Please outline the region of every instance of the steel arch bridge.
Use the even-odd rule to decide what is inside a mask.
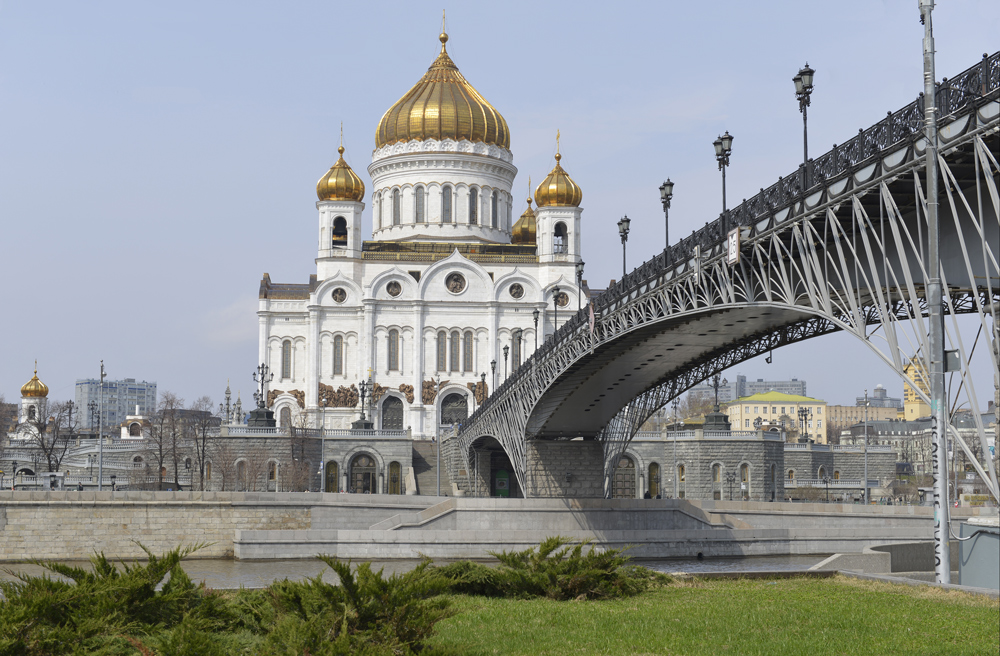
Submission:
[[[484,438],[494,438],[507,454],[522,490],[526,490],[526,456],[528,440],[593,438],[603,443],[606,463],[616,461],[641,425],[670,400],[715,373],[770,350],[832,332],[845,331],[862,340],[901,376],[913,357],[929,372],[926,284],[928,273],[923,96],[815,160],[635,269],[565,323],[470,416],[457,434],[457,446],[467,466],[472,448]],[[937,86],[941,189],[941,267],[949,348],[959,352],[963,365],[959,373],[971,407],[979,409],[967,363],[973,358],[991,358],[995,384],[1000,385],[998,360],[1000,311],[1000,165],[1000,52]],[[999,484],[990,457],[982,467],[984,426],[975,412],[981,443],[969,445],[951,430],[996,498]],[[987,345],[963,343],[957,318],[961,313],[977,316]],[[732,228],[738,233],[738,260],[732,264],[726,238]],[[930,400],[911,379],[910,384],[928,404]]]

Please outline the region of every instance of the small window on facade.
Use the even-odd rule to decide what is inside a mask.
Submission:
[[[391,371],[395,371],[399,370],[399,335],[398,330],[394,329],[389,331],[388,338],[387,354],[388,360],[388,369]]]
[[[291,371],[292,367],[291,358],[291,340],[286,340],[282,342],[281,351],[281,377],[284,379],[291,378]]]
[[[437,335],[437,371],[442,372],[447,370],[447,333],[441,330]]]
[[[749,479],[749,469],[747,464],[743,464],[740,468],[740,481],[746,483]]]
[[[794,470],[790,469],[787,472],[787,479],[790,480],[794,480]]]
[[[459,358],[460,350],[460,335],[456,330],[450,334],[450,366],[449,371],[454,372],[458,372],[460,369],[460,362]]]
[[[561,222],[557,222],[554,229],[553,246],[553,253],[565,253],[568,251],[567,236],[567,229],[565,223]]]
[[[685,465],[678,465],[677,470],[677,477],[679,482],[685,482]]]
[[[493,228],[497,228],[499,219],[498,212],[498,195],[496,191],[493,191],[491,198],[491,225]]]
[[[392,193],[392,225],[400,225],[401,219],[401,199],[399,190],[395,189]]]
[[[451,186],[444,186],[442,189],[442,223],[453,223],[452,210],[453,199],[452,196],[453,192]]]
[[[473,372],[473,334],[470,330],[464,333],[463,340],[463,372]]]
[[[268,481],[275,481],[277,476],[277,468],[276,463],[272,461],[268,463]]]
[[[204,466],[205,472],[205,479],[210,481],[212,476],[212,464],[209,460],[209,462],[205,462]]]
[[[660,495],[660,469],[658,463],[651,463],[648,468],[648,487],[650,496],[655,498]]]
[[[721,482],[721,466],[715,463],[712,467],[712,480],[715,484]]]
[[[140,427],[139,423],[131,423],[129,426],[129,437],[137,437],[141,436]]]
[[[469,224],[478,224],[478,190],[474,188],[470,188],[469,195]]]
[[[279,422],[281,427],[286,428],[291,427],[291,413],[290,408],[286,407],[281,409],[280,414],[280,420]]]
[[[342,336],[338,335],[334,337],[333,346],[333,375],[343,375],[344,371],[344,341]]]
[[[415,223],[425,223],[425,212],[424,208],[425,202],[425,192],[423,187],[417,187],[415,191]]]

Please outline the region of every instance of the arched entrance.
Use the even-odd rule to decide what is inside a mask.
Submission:
[[[399,462],[391,462],[388,469],[387,494],[392,494],[397,495],[402,494],[402,489],[401,466]]]
[[[650,463],[648,470],[648,489],[650,497],[657,498],[661,494],[660,489],[660,468],[658,463]]]
[[[352,459],[350,466],[349,481],[350,491],[356,493],[377,493],[377,463],[370,455],[364,454],[359,454]]]
[[[381,428],[385,430],[403,430],[403,418],[404,414],[403,409],[403,402],[398,397],[390,396],[383,401],[381,409]]]
[[[625,498],[632,499],[636,498],[636,470],[634,461],[627,456],[622,456],[614,470],[612,484],[612,498]]]
[[[498,441],[491,437],[481,437],[473,443],[470,449],[469,460],[471,467],[471,479],[472,486],[469,492],[472,496],[483,497],[496,497],[519,498],[524,496],[514,469],[508,456]]]
[[[325,464],[324,471],[325,480],[324,485],[324,492],[338,492],[338,464],[334,461],[329,461]]]
[[[447,425],[460,424],[466,420],[468,416],[468,399],[467,395],[459,393],[452,393],[445,396],[441,403],[441,416],[440,425]]]

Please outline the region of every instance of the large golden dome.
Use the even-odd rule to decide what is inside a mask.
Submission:
[[[570,177],[560,165],[561,155],[557,152],[555,156],[556,163],[554,168],[538,187],[535,192],[535,201],[538,207],[555,206],[579,206],[582,201],[582,190]]]
[[[527,199],[528,207],[515,224],[512,229],[511,244],[517,244],[532,245],[536,244],[537,226],[536,217],[531,205],[532,201],[530,197]]]
[[[38,379],[37,375],[37,366],[32,377],[21,389],[21,397],[35,397],[42,398],[47,397],[49,390],[47,386]]]
[[[509,149],[510,137],[507,123],[500,113],[469,84],[446,52],[447,34],[442,33],[439,38],[442,44],[441,51],[424,76],[398,101],[385,113],[378,125],[376,136],[376,149],[399,142],[430,139],[481,142]]]
[[[361,180],[343,158],[344,148],[342,144],[338,149],[339,159],[317,183],[317,194],[320,201],[335,200],[349,200],[359,202],[364,198],[365,186]]]

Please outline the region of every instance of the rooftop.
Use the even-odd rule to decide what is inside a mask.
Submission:
[[[756,402],[766,402],[771,403],[778,402],[798,404],[808,403],[809,404],[822,404],[826,401],[804,396],[788,394],[774,391],[770,391],[736,399],[733,403]]]

